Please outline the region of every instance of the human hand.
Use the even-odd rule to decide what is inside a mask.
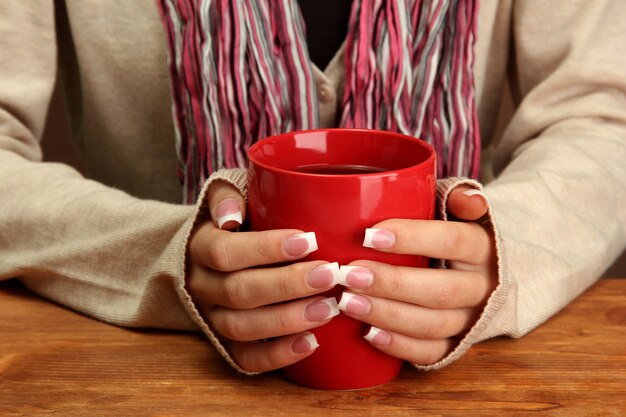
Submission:
[[[343,294],[338,307],[349,316],[373,326],[366,337],[374,347],[390,355],[421,365],[432,364],[442,359],[454,348],[458,341],[475,323],[497,283],[497,268],[495,242],[491,231],[474,222],[487,213],[487,200],[470,191],[468,196],[464,191],[472,190],[467,186],[459,186],[449,194],[448,211],[457,221],[387,220],[373,226],[374,231],[369,233],[369,246],[384,252],[419,255],[447,260],[448,269],[412,268],[362,260],[353,262],[347,267],[341,267],[347,289]]]
[[[199,311],[242,369],[252,372],[260,372],[281,368],[309,356],[317,346],[315,336],[307,330],[323,325],[339,313],[335,299],[316,295],[333,287],[338,282],[339,266],[322,261],[296,262],[286,266],[266,266],[273,264],[298,260],[316,249],[315,237],[298,230],[275,230],[259,232],[230,232],[240,225],[245,217],[245,202],[237,190],[226,182],[216,180],[208,191],[208,203],[212,220],[199,224],[192,233],[188,250],[187,289]],[[272,339],[264,342],[259,340]]]

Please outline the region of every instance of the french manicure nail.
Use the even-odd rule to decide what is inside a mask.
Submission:
[[[371,305],[368,299],[362,296],[347,292],[343,292],[341,299],[338,305],[339,309],[348,313],[360,315],[367,314],[371,309]]]
[[[342,265],[340,268],[339,284],[343,285],[347,287],[358,289],[362,289],[367,288],[371,286],[373,282],[373,276],[372,272],[368,269],[363,267],[358,266],[354,266]]]
[[[463,191],[463,193],[467,196],[471,196],[469,197],[476,195],[480,196],[487,204],[488,200],[488,199],[485,193],[482,191],[478,189],[472,189],[474,188]]]
[[[367,340],[373,344],[381,346],[386,346],[390,344],[392,339],[391,334],[377,327],[371,326],[370,331],[363,337]]]
[[[234,221],[241,225],[242,223],[242,215],[240,207],[238,202],[234,199],[226,199],[219,203],[217,210],[217,219],[218,227],[221,229],[224,224],[230,221]]]
[[[310,286],[317,289],[322,289],[331,287],[339,283],[340,279],[340,271],[339,264],[335,262],[333,263],[323,264],[310,271],[307,277],[307,281]]]
[[[298,354],[302,354],[307,353],[316,349],[319,345],[316,338],[314,334],[310,333],[306,335],[297,339],[292,343],[291,348],[292,352]]]
[[[326,320],[336,316],[341,313],[340,312],[337,306],[337,303],[334,297],[330,297],[328,298],[316,301],[308,305],[305,309],[305,315],[306,319],[312,322],[317,322]]]
[[[395,243],[395,234],[389,230],[385,229],[369,228],[366,230],[365,237],[363,242],[363,246],[376,249],[383,249],[392,247]]]
[[[309,232],[307,233],[301,233],[292,235],[287,238],[283,243],[283,247],[286,253],[291,256],[302,256],[315,251],[318,249],[315,234],[314,232]]]

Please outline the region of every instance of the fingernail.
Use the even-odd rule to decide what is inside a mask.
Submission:
[[[328,288],[335,285],[339,283],[340,273],[339,263],[335,262],[334,263],[330,263],[319,266],[310,271],[307,277],[307,281],[310,286],[317,289],[321,289]]]
[[[291,256],[301,256],[316,251],[318,248],[314,231],[313,232],[304,233],[296,234],[289,236],[283,243],[283,247],[286,253]]]
[[[242,223],[242,214],[239,205],[238,201],[234,199],[226,199],[218,204],[216,215],[217,213],[217,219],[218,227],[221,229],[226,222],[233,221],[237,222],[240,226]]]
[[[319,345],[316,338],[314,334],[310,333],[305,336],[301,337],[297,339],[292,343],[291,348],[292,352],[298,354],[302,354],[310,352],[316,349]]]
[[[330,297],[328,298],[316,301],[308,305],[305,309],[305,315],[306,319],[312,322],[316,322],[323,321],[336,316],[340,313],[336,301],[334,297]]]
[[[389,230],[385,229],[368,228],[366,231],[363,246],[366,247],[378,249],[383,249],[392,247],[395,243],[395,234]]]
[[[379,328],[372,326],[369,331],[364,337],[367,340],[373,344],[381,346],[386,346],[390,344],[392,339],[391,334]]]
[[[339,309],[348,313],[360,315],[367,314],[371,309],[371,305],[368,299],[362,296],[354,294],[347,292],[343,292],[341,299],[338,305]]]
[[[464,194],[471,197],[472,196],[477,195],[481,197],[485,202],[486,204],[488,201],[488,199],[485,193],[478,189],[470,189],[463,191],[463,195]]]
[[[371,286],[373,282],[373,273],[369,269],[362,267],[358,266],[354,266],[342,265],[340,268],[339,284],[352,288],[358,289],[362,289],[367,288]]]

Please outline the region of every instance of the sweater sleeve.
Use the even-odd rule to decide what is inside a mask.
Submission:
[[[18,278],[34,292],[90,316],[118,325],[183,329],[198,329],[184,305],[184,258],[187,239],[194,220],[194,207],[137,199],[123,192],[84,178],[76,171],[65,165],[41,162],[40,138],[56,75],[56,48],[53,0],[23,1],[0,1],[0,153],[0,280]]]
[[[473,344],[495,336],[521,337],[548,319],[593,284],[624,249],[626,242],[626,76],[626,45],[623,41],[622,23],[626,17],[626,3],[619,1],[573,1],[551,7],[538,0],[524,0],[515,2],[513,12],[515,63],[511,77],[517,109],[500,142],[495,144],[495,180],[485,186],[490,205],[490,216],[495,229],[499,267],[499,283],[479,320],[453,352],[440,362],[421,369],[437,369],[456,359]],[[452,179],[443,184],[441,195],[445,195],[460,181]]]

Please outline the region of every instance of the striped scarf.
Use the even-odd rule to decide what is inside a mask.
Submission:
[[[317,127],[319,123],[317,93],[306,44],[304,23],[296,0],[158,0],[170,48],[170,74],[179,163],[178,172],[183,183],[185,203],[193,203],[208,175],[221,168],[245,167],[246,150],[257,140],[280,133]],[[480,142],[474,99],[473,61],[477,19],[478,0],[353,0],[345,52],[346,81],[343,94],[340,126],[395,131],[421,138],[433,145],[438,155],[438,176],[478,176],[480,157]]]

